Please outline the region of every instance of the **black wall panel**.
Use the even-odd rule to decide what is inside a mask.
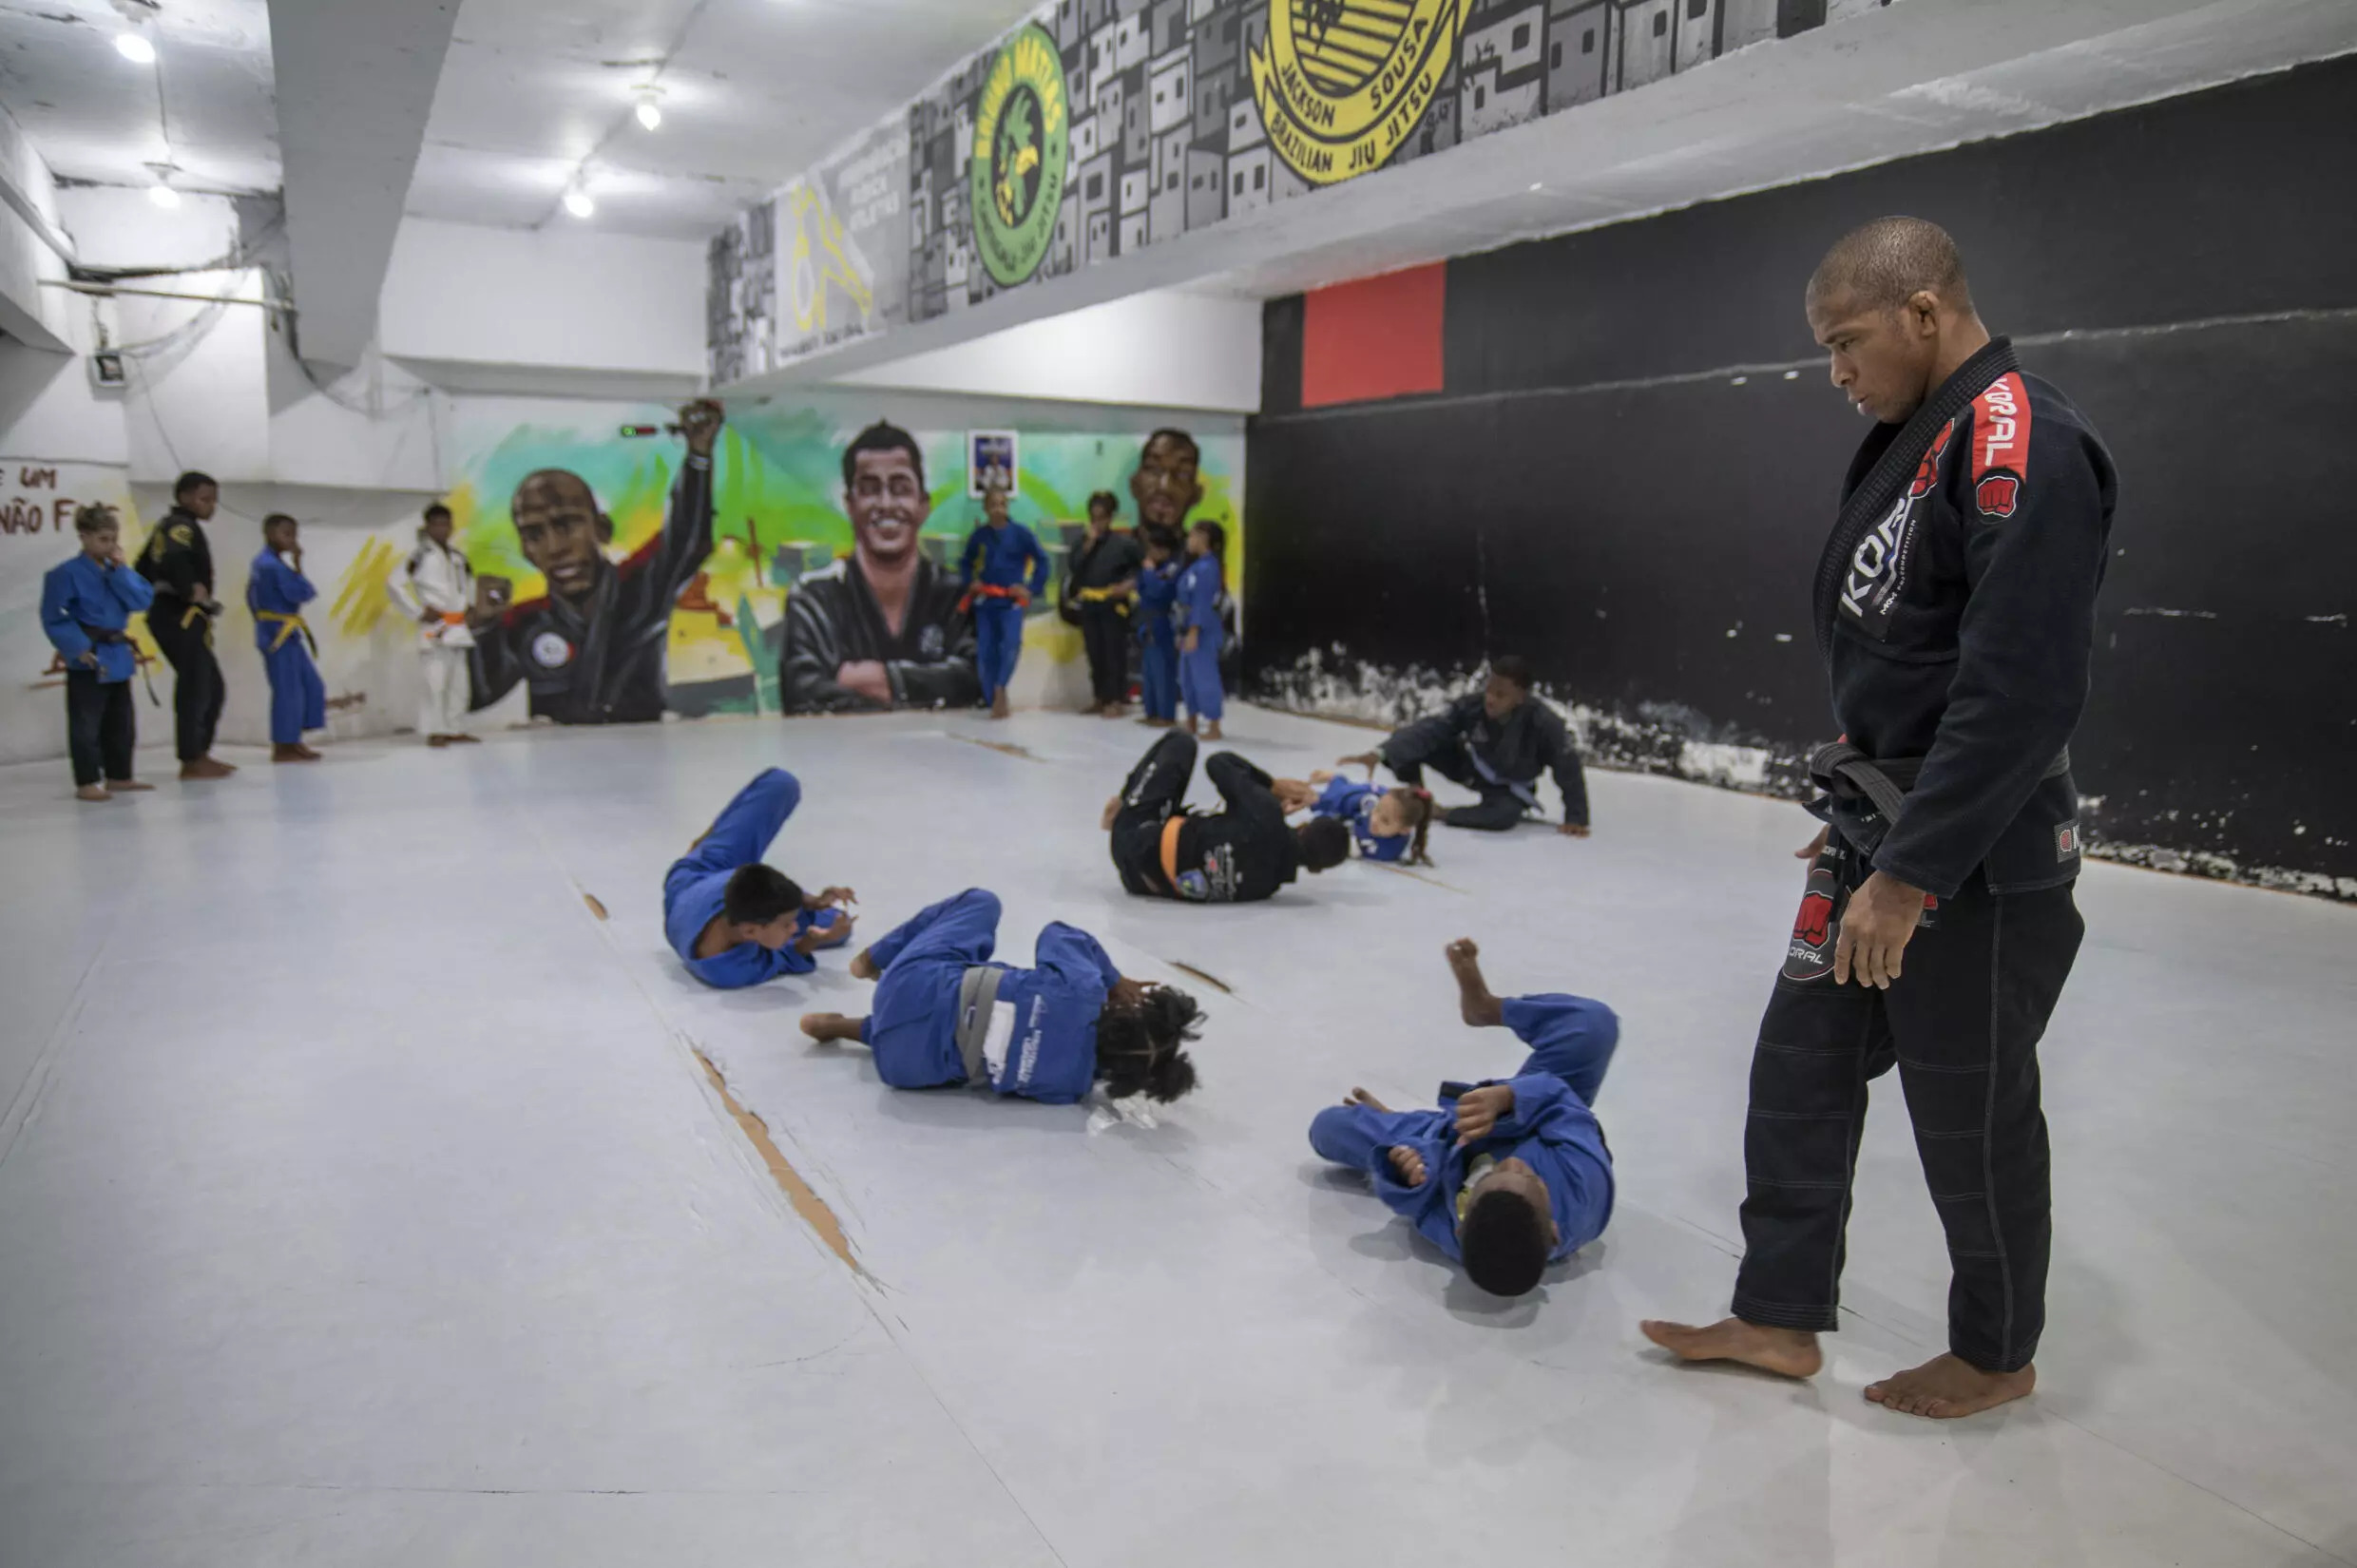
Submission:
[[[1797,313],[1801,284],[1826,244],[1850,223],[1888,209],[1922,212],[1956,228],[1991,327],[2022,336],[2024,365],[2070,393],[2110,441],[2123,477],[2090,708],[2076,749],[2094,829],[2114,852],[2357,895],[2357,205],[2322,193],[2357,188],[2357,144],[2339,104],[2357,101],[2357,63],[2342,61],[2072,125],[1450,263],[1445,395],[1298,412],[1299,301],[1272,304],[1266,370],[1274,396],[1249,435],[1249,685],[1274,700],[1315,700],[1306,659],[1417,687],[1408,671],[1466,672],[1489,653],[1523,652],[1553,694],[1597,713],[1592,740],[1603,760],[1678,771],[1685,741],[1737,741],[1768,749],[1773,785],[1795,786],[1797,759],[1830,728],[1807,611],[1810,577],[1860,424],[1826,383]],[[1807,370],[1722,370],[1807,359]]]

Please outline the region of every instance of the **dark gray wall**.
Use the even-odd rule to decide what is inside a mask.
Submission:
[[[1249,686],[1265,698],[1300,700],[1307,655],[1385,676],[1415,666],[1468,670],[1488,652],[1523,651],[1556,696],[1603,710],[1602,759],[1670,770],[1690,737],[1767,746],[1781,784],[1830,723],[1807,617],[1809,582],[1860,426],[1826,382],[1799,309],[1802,283],[1828,242],[1857,221],[1890,211],[1933,218],[1958,236],[1984,317],[2090,416],[2112,447],[2122,475],[2113,560],[2101,603],[2093,701],[2075,750],[2096,835],[2117,854],[2357,895],[2357,139],[2347,135],[2357,60],[2334,61],[2082,122],[1448,263],[1445,393],[1301,411],[1299,299],[1268,307],[1264,409],[1248,440]]]

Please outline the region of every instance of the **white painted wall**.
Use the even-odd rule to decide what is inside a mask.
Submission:
[[[924,390],[972,395],[1158,407],[1249,413],[1259,408],[1261,369],[1261,305],[1255,300],[1163,289],[1138,294],[847,374],[836,385]]]
[[[494,364],[567,371],[625,371],[700,379],[704,366],[705,248],[701,241],[661,239],[573,230],[523,231],[412,219],[402,224],[381,297],[378,333],[383,353],[398,359],[454,364]]]
[[[66,261],[12,205],[0,205],[0,325],[14,336],[56,353],[66,336],[67,291],[40,286],[43,279],[62,279],[66,275]],[[13,197],[29,204],[54,229],[57,223],[54,182],[48,167],[11,116],[0,105],[0,178]]]

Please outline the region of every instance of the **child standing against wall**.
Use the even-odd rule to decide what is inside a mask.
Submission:
[[[314,662],[312,635],[299,611],[317,594],[302,572],[297,521],[285,513],[273,513],[263,521],[265,546],[252,562],[246,598],[255,621],[256,644],[263,658],[272,694],[271,712],[272,761],[278,763],[316,761],[321,754],[302,744],[303,732],[326,728],[325,687]]]
[[[1189,562],[1178,580],[1178,603],[1181,626],[1179,672],[1180,692],[1188,709],[1187,732],[1198,734],[1198,722],[1208,722],[1199,733],[1207,740],[1222,739],[1223,692],[1219,665],[1223,631],[1218,603],[1223,585],[1224,529],[1217,522],[1202,521],[1192,525],[1187,537]]]
[[[1140,699],[1144,712],[1142,722],[1158,729],[1174,727],[1178,702],[1178,650],[1173,616],[1178,591],[1178,563],[1174,559],[1175,530],[1148,527],[1140,530],[1145,555],[1135,587],[1139,634],[1141,643],[1140,669]]]
[[[88,505],[74,513],[81,553],[45,574],[41,605],[41,625],[65,663],[69,755],[78,799],[92,802],[109,801],[115,794],[152,789],[132,777],[137,721],[129,685],[138,656],[127,633],[129,617],[148,608],[153,591],[144,577],[128,566],[121,547],[118,516],[110,506]]]

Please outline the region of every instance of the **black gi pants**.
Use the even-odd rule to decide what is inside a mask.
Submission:
[[[1139,895],[1170,896],[1172,890],[1161,868],[1161,841],[1166,820],[1179,808],[1197,763],[1197,740],[1182,731],[1171,731],[1159,739],[1127,777],[1110,836],[1112,857],[1126,891]]]
[[[201,613],[188,617],[188,606],[178,600],[158,596],[148,617],[149,631],[176,675],[174,702],[177,755],[183,764],[207,756],[212,747],[225,698],[225,681],[211,646],[209,619]]]
[[[67,672],[66,686],[69,754],[74,781],[78,789],[105,781],[126,782],[132,780],[136,717],[129,681],[103,682],[94,671],[73,668]]]
[[[1129,618],[1121,601],[1083,602],[1078,607],[1095,702],[1101,707],[1126,700],[1128,685]]]
[[[1732,1310],[1754,1325],[1833,1331],[1851,1190],[1870,1080],[1897,1065],[1927,1184],[1945,1229],[1952,1268],[1948,1306],[1950,1351],[1984,1371],[2015,1371],[2032,1361],[2042,1329],[2051,1233],[2048,1134],[2041,1103],[2037,1046],[2070,971],[2084,930],[2070,887],[1993,896],[1978,873],[1954,898],[1938,901],[1905,950],[1901,976],[1888,991],[1833,982],[1830,969],[1842,908],[1870,869],[1835,835],[1816,867],[1754,1049],[1745,1141],[1748,1192],[1741,1213],[1746,1247]]]
[[[1484,778],[1477,770],[1461,736],[1450,736],[1443,743],[1418,755],[1400,755],[1389,763],[1391,772],[1403,784],[1413,787],[1422,785],[1422,770],[1428,767],[1453,782],[1479,792],[1482,799],[1472,806],[1455,808],[1442,813],[1442,820],[1448,826],[1492,832],[1510,831],[1523,820],[1528,806],[1511,790]]]

